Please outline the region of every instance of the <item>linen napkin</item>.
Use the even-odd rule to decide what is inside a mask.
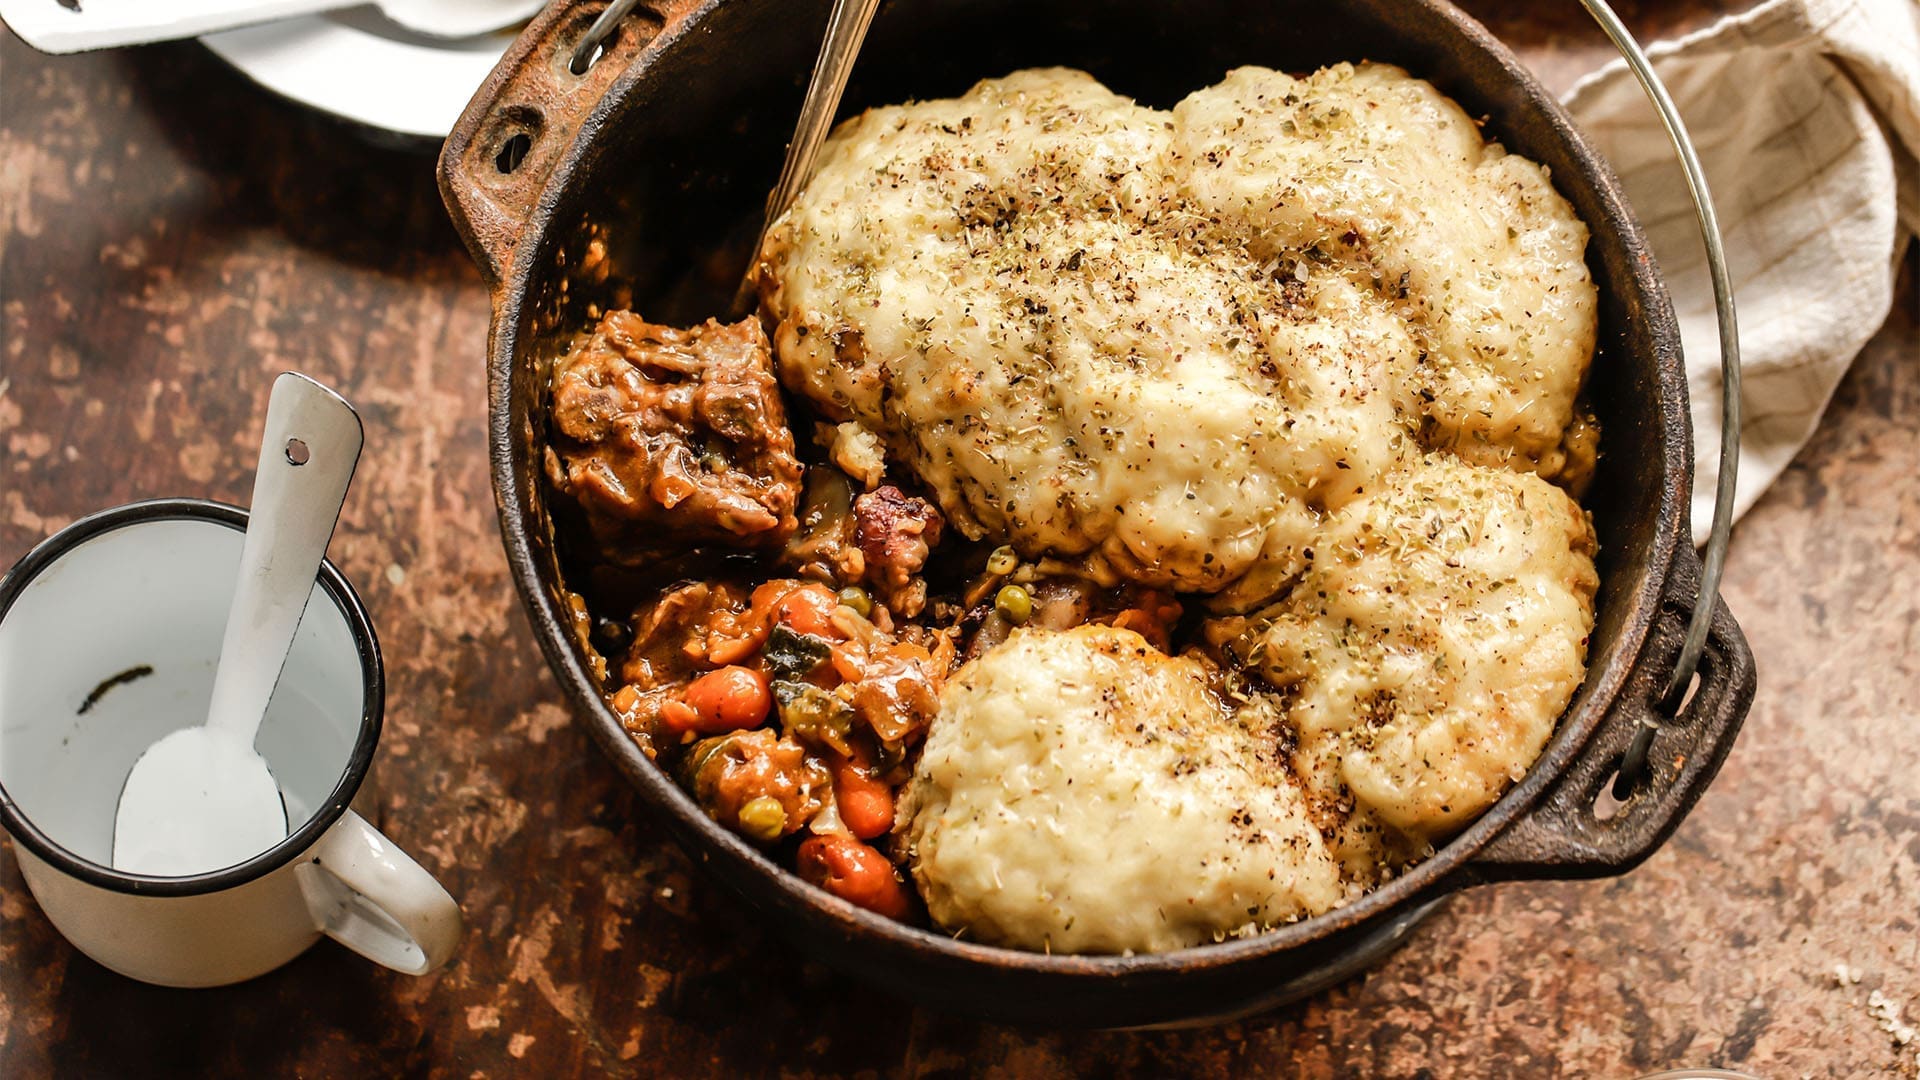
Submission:
[[[1701,158],[1723,233],[1739,317],[1744,411],[1735,515],[1745,512],[1805,443],[1850,362],[1886,319],[1892,305],[1898,265],[1920,219],[1920,4],[1913,0],[1767,0],[1749,11],[1646,50],[1682,115]],[[1706,541],[1717,478],[1722,380],[1713,296],[1704,253],[1682,172],[1656,115],[1622,60],[1580,79],[1564,103],[1618,173],[1657,258],[1680,323],[1697,444],[1692,517],[1695,544]]]

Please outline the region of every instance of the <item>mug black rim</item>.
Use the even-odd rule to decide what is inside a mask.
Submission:
[[[159,877],[122,872],[78,856],[51,839],[26,817],[0,782],[0,821],[16,842],[72,878],[116,892],[160,897],[198,895],[226,890],[260,878],[297,858],[343,815],[369,771],[384,719],[384,667],[370,616],[352,585],[331,560],[323,560],[318,577],[327,595],[347,620],[361,668],[363,700],[359,734],[343,772],[332,792],[305,824],[270,849],[244,862],[217,871],[184,877]],[[39,543],[0,579],[0,623],[29,584],[62,557],[87,540],[125,527],[167,520],[201,520],[245,532],[248,511],[225,503],[193,498],[167,498],[130,503],[82,517]]]

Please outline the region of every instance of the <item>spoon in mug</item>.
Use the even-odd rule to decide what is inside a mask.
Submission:
[[[368,0],[83,0],[0,0],[0,19],[30,45],[43,52],[58,54],[187,38],[247,26],[362,5]],[[379,0],[374,4],[383,16],[407,31],[432,38],[461,39],[513,26],[536,15],[546,0]]]
[[[229,610],[206,723],[174,731],[151,745],[134,764],[121,793],[115,820],[111,864],[121,871],[159,876],[186,876],[230,867],[270,849],[290,833],[281,790],[253,743],[291,649],[364,441],[360,421],[347,401],[312,379],[291,372],[279,375],[272,388],[235,593]]]

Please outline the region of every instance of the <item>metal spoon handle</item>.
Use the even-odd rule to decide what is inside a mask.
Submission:
[[[759,251],[773,222],[788,208],[811,177],[821,147],[829,133],[852,68],[880,0],[836,0],[778,181],[767,199],[765,216],[750,256],[747,272],[736,298],[734,308],[742,313],[750,308]]]
[[[346,400],[310,378],[291,372],[280,375],[272,386],[236,589],[229,611],[207,724],[251,745],[277,683],[314,584],[363,444],[361,421]]]

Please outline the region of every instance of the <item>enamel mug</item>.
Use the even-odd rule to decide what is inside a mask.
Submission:
[[[0,581],[0,813],[26,883],[50,921],[77,948],[108,968],[144,982],[183,987],[220,986],[257,976],[291,960],[326,935],[379,964],[418,975],[445,963],[461,934],[459,907],[434,878],[348,806],[366,779],[382,726],[384,685],[378,646],[369,618],[350,584],[331,563],[324,563],[256,742],[283,794],[291,833],[285,840],[235,866],[186,877],[142,876],[110,867],[119,792],[136,758],[163,734],[204,722],[246,526],[245,511],[213,502],[174,499],[129,504],[82,519],[40,544]]]

